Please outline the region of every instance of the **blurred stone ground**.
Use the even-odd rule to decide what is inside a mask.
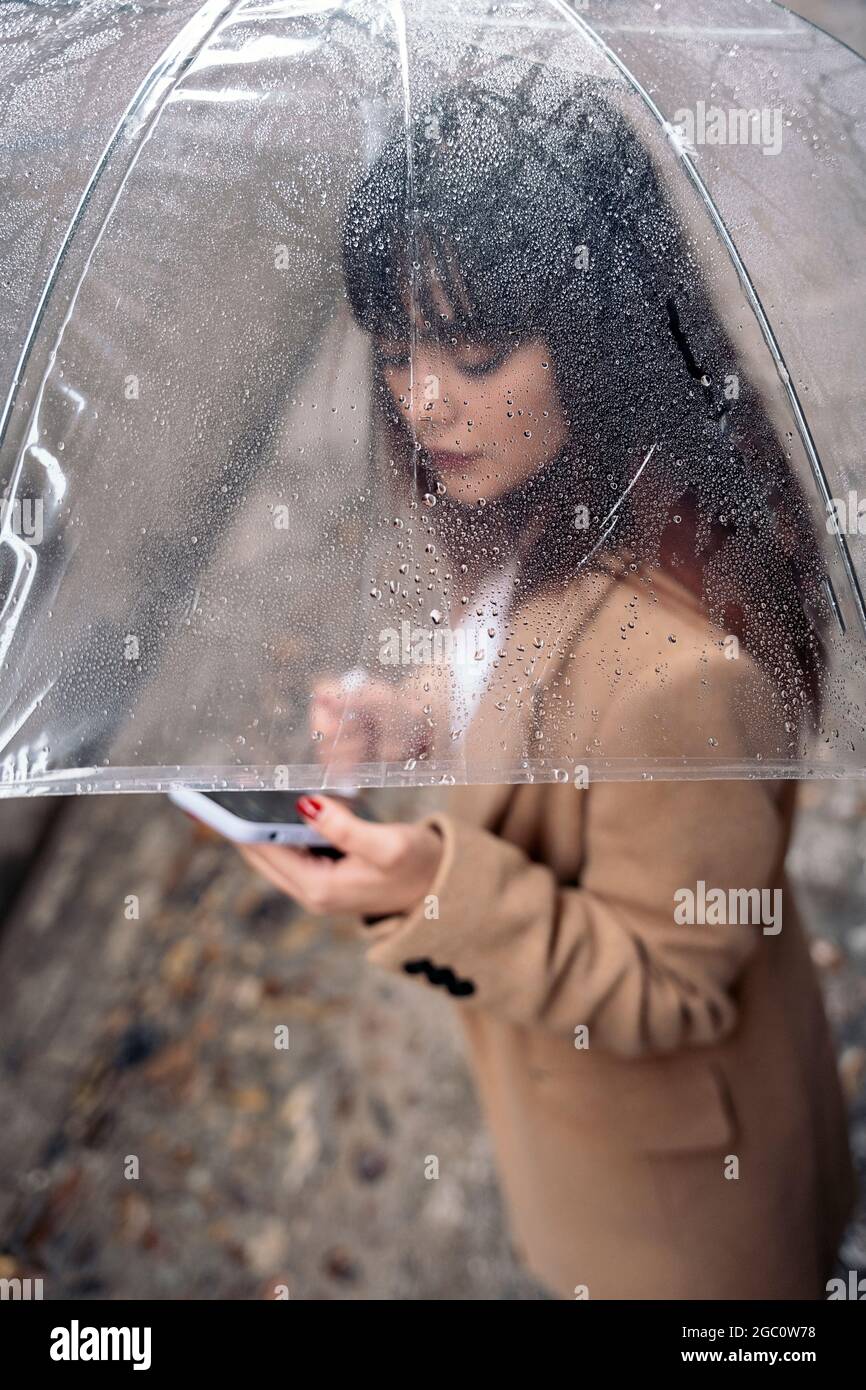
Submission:
[[[518,1269],[509,1250],[486,1139],[448,1004],[363,963],[362,946],[343,923],[310,920],[251,873],[230,847],[200,831],[162,798],[98,797],[67,804],[0,938],[0,1097],[0,1273],[41,1273],[47,1297],[248,1299],[272,1296],[277,1283],[299,1298],[425,1299],[530,1298],[545,1296]],[[275,1028],[289,1027],[289,1050],[275,1049]],[[439,1160],[439,1181],[424,1177],[429,1154]],[[139,1180],[126,1178],[131,1155],[139,1160]],[[137,895],[139,917],[127,917],[129,895]],[[3,822],[15,822],[16,807],[0,806]]]
[[[232,849],[198,829],[160,797],[100,797],[50,804],[56,817],[0,934],[0,1112],[0,1273],[43,1276],[46,1298],[272,1299],[276,1284],[305,1299],[532,1299],[546,1296],[517,1266],[509,1247],[489,1150],[449,1002],[367,965],[347,923],[310,920],[248,870]],[[852,1138],[866,1177],[866,788],[825,784],[802,787],[803,810],[792,855],[852,1105]],[[866,1270],[866,1221],[862,1212],[842,1246],[843,1267]],[[378,793],[380,815],[412,814],[411,794]],[[30,803],[0,805],[0,825],[14,824]],[[274,1029],[289,1027],[289,1050],[276,1049]],[[439,1158],[439,1180],[424,1177],[429,1155]],[[139,1177],[125,1176],[136,1159]]]
[[[863,0],[791,0],[785,7],[811,21],[862,54],[866,51],[866,7]]]
[[[835,1037],[841,1075],[850,1106],[849,1134],[860,1178],[860,1206],[839,1251],[843,1268],[866,1271],[866,783],[801,783],[798,818],[787,864],[812,938],[812,954],[822,982],[825,1003]]]

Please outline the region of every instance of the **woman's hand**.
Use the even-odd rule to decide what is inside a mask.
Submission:
[[[297,806],[303,816],[335,847],[343,852],[344,858],[336,860],[313,854],[308,850],[272,845],[237,845],[243,858],[275,886],[315,915],[344,913],[375,916],[409,912],[427,894],[441,860],[442,844],[439,834],[429,826],[397,823],[373,824],[361,818],[337,800],[319,795],[301,797]]]
[[[309,720],[311,733],[316,741],[317,759],[333,768],[350,768],[367,763],[382,762],[402,763],[429,750],[435,739],[439,722],[435,712],[446,704],[442,693],[432,690],[430,680],[423,689],[421,683],[409,680],[393,683],[369,678],[358,685],[348,685],[345,678],[318,681],[312,692]]]

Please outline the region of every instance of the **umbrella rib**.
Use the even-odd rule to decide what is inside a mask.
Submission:
[[[832,510],[831,492],[795,387],[758,294],[726,225],[695,165],[686,152],[681,151],[679,157],[689,179],[702,201],[713,225],[733,265],[772,358],[787,398],[821,498],[828,513]],[[656,102],[628,66],[583,17],[568,7],[565,0],[549,0],[550,4],[584,35],[614,66],[627,80],[663,129],[666,123]],[[835,528],[838,553],[853,597],[862,632],[866,636],[866,604],[846,540],[840,528]]]
[[[19,387],[64,265],[103,176],[132,119],[143,107],[148,97],[163,84],[163,90],[144,130],[145,137],[160,114],[167,98],[194,57],[205,46],[219,26],[244,0],[208,0],[178,34],[146,75],[120,119],[88,180],[47,277],[22,349],[0,417],[0,449],[4,443]],[[119,186],[99,224],[97,235],[72,292],[68,311],[64,314],[60,329],[28,418],[28,430],[41,401],[45,379],[59,347],[84,279],[89,269],[92,255],[144,142],[140,132]],[[20,459],[11,484],[13,492],[20,468]]]

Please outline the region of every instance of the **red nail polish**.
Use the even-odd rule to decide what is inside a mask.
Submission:
[[[296,807],[300,814],[306,818],[312,820],[316,818],[324,808],[323,803],[314,797],[306,796],[301,796],[296,803]]]

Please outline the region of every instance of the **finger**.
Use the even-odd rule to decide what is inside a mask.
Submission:
[[[321,742],[317,743],[317,762],[335,773],[348,773],[371,761],[368,746],[356,740],[349,742],[340,741],[337,745]]]
[[[329,699],[339,696],[341,692],[341,688],[339,680],[335,678],[322,678],[313,683],[311,689],[311,694],[313,698],[318,698]]]
[[[302,890],[302,882],[298,874],[298,869],[305,856],[298,850],[282,846],[237,845],[239,852],[249,866],[259,873],[275,887],[292,898],[299,898]]]
[[[320,702],[344,714],[352,714],[365,712],[376,714],[383,712],[387,707],[387,703],[393,694],[393,689],[382,682],[369,682],[363,685],[351,684],[344,685],[337,681],[319,682],[313,689],[310,702]]]
[[[248,846],[238,846],[247,863],[280,890],[314,913],[383,913],[398,905],[389,895],[392,885],[389,875],[383,869],[356,855],[349,855],[337,862],[321,859],[306,851],[273,846]]]
[[[378,903],[382,888],[381,875],[372,867],[356,856],[336,862],[311,854],[307,851],[282,847],[267,846],[252,850],[244,855],[248,862],[278,887],[311,911],[318,913],[363,910],[368,901]]]
[[[399,839],[399,826],[375,824],[361,818],[339,799],[318,795],[300,797],[297,807],[304,819],[337,848],[348,854],[357,855],[375,865],[382,865],[392,861]]]
[[[311,698],[308,717],[310,730],[317,742],[316,757],[319,762],[335,761],[340,768],[371,760],[375,739],[369,716],[362,705],[357,703],[354,695],[340,690],[334,685],[321,685],[316,688]]]

